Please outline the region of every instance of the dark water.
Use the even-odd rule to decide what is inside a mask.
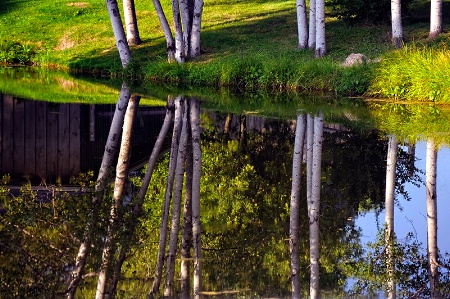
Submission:
[[[91,200],[92,184],[98,173],[115,108],[114,104],[97,105],[53,103],[0,95],[0,170],[4,186],[0,193],[2,208],[0,242],[2,257],[0,264],[0,298],[62,297],[67,270],[73,265]],[[202,243],[204,259],[203,271],[205,296],[213,295],[237,298],[290,297],[289,246],[289,209],[295,129],[295,117],[271,118],[257,115],[255,111],[216,109],[206,102],[201,111],[202,167],[201,191]],[[382,238],[377,246],[367,246],[367,242],[377,243],[377,233],[383,228],[386,175],[387,140],[389,124],[377,126],[377,122],[349,116],[343,117],[325,111],[321,171],[320,223],[320,282],[322,297],[343,298],[352,294],[354,285],[366,286],[358,291],[363,298],[382,293],[386,282]],[[398,264],[416,264],[426,256],[425,154],[426,142],[430,137],[439,140],[437,176],[438,224],[438,243],[443,264],[449,262],[444,254],[450,246],[446,233],[448,214],[450,152],[446,142],[448,119],[444,111],[435,123],[443,124],[438,131],[425,136],[422,131],[409,140],[401,135],[397,165],[395,226],[402,254]],[[151,183],[144,207],[145,214],[134,239],[130,256],[122,268],[123,278],[118,287],[119,298],[145,298],[151,285],[155,267],[160,215],[168,164],[170,135],[165,143]],[[141,104],[134,119],[130,164],[134,191],[138,190],[142,173],[164,119],[165,107],[149,107]],[[427,278],[426,267],[399,268],[398,296],[407,298],[417,291],[420,298],[426,298]],[[309,234],[306,195],[302,191],[300,213],[300,278],[303,292],[309,291]],[[88,262],[87,273],[95,274],[99,267],[102,243],[109,210],[105,203],[105,214],[101,215],[95,244]],[[97,279],[92,275],[87,277],[77,293],[80,298],[93,298]],[[443,284],[448,282],[448,270],[440,268]],[[406,276],[412,281],[411,285],[401,285]],[[362,107],[364,115],[370,115],[370,107]],[[89,171],[93,172],[92,176],[78,176]],[[18,189],[28,184],[31,191]],[[176,268],[178,272],[180,260],[176,259]],[[176,279],[176,291],[180,287]]]

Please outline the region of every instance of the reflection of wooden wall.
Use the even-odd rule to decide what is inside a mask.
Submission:
[[[0,94],[0,144],[0,174],[20,175],[34,179],[46,179],[58,177],[67,177],[78,174],[80,170],[80,105],[76,104],[67,105],[51,104],[44,102],[23,100]]]

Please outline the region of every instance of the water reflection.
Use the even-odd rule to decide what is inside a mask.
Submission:
[[[297,173],[317,178],[314,184],[321,197],[313,201],[305,192],[293,192],[293,167],[306,161],[315,139],[308,141],[308,124],[315,124],[311,117],[304,125],[306,149],[296,146],[296,135],[303,121],[264,118],[244,113],[201,111],[201,138],[192,136],[191,141],[201,143],[201,176],[197,191],[191,191],[187,181],[194,181],[194,162],[200,159],[188,150],[182,150],[184,144],[194,152],[194,146],[180,137],[189,136],[181,130],[193,131],[188,124],[192,120],[193,107],[199,112],[199,103],[192,98],[171,96],[165,109],[152,109],[140,106],[134,117],[130,161],[125,156],[118,160],[130,162],[129,166],[147,164],[146,172],[132,171],[133,175],[105,175],[109,182],[102,187],[104,196],[95,209],[93,201],[101,190],[95,187],[94,176],[82,175],[76,180],[80,187],[95,193],[65,193],[57,188],[53,191],[65,200],[37,200],[31,188],[24,189],[13,197],[1,186],[2,210],[0,240],[3,260],[0,264],[2,279],[0,293],[12,297],[63,297],[73,289],[70,278],[76,277],[77,259],[89,224],[93,230],[91,251],[82,271],[85,275],[77,291],[77,298],[93,297],[100,289],[102,294],[116,292],[119,296],[143,298],[151,293],[157,296],[163,293],[154,283],[158,264],[175,265],[158,271],[167,297],[194,294],[192,287],[196,287],[199,295],[288,296],[292,294],[289,242],[296,234],[298,251],[296,265],[297,293],[306,296],[310,291],[311,219],[321,219],[318,233],[320,296],[344,297],[348,291],[347,278],[357,279],[354,290],[366,294],[383,292],[389,279],[397,283],[398,297],[408,297],[416,292],[421,297],[427,297],[427,263],[417,263],[425,255],[417,253],[418,244],[398,241],[393,245],[398,255],[392,255],[396,264],[393,278],[386,275],[388,262],[384,234],[367,248],[355,219],[366,212],[384,210],[386,197],[386,159],[388,152],[388,138],[378,130],[327,122],[327,115],[315,143],[322,142],[322,149],[316,153],[322,161],[308,164]],[[113,115],[125,111],[129,104],[119,102],[115,107],[51,104],[22,100],[2,96],[2,174],[11,173],[11,180],[5,188],[24,183],[20,178],[26,173],[31,183],[54,182],[60,176],[62,184],[77,172],[62,171],[64,164],[80,165],[78,171],[99,170],[101,157],[120,152],[118,143],[113,147],[108,142],[122,140],[121,135],[127,128],[121,120],[114,126]],[[410,183],[422,184],[408,149],[401,146],[393,151],[396,155],[394,184],[397,203],[411,195],[405,187]],[[201,199],[202,238],[201,242],[202,256],[196,255],[189,248],[195,244],[196,231],[189,229],[182,234],[182,260],[174,258],[174,247],[169,245],[169,254],[164,243],[178,244],[178,231],[190,226],[196,216],[187,196],[198,191]],[[25,137],[32,134],[39,135],[38,128],[45,132],[46,163],[57,167],[37,167],[41,157],[30,158],[26,151],[42,151],[37,138]],[[123,204],[123,196],[114,196],[114,178],[126,179],[124,187],[132,195],[128,205]],[[192,258],[203,262],[201,292],[188,265]],[[161,215],[172,215],[174,225],[168,237],[161,234],[172,220],[161,224]],[[29,130],[33,113],[36,118],[43,116],[51,120]],[[297,196],[298,216],[292,218],[290,202],[293,193]],[[96,143],[100,149],[96,155],[83,149],[83,144]],[[66,156],[79,148],[79,161],[71,164]],[[169,201],[179,201],[181,194],[186,202],[170,212]],[[439,290],[444,297],[448,292],[443,284],[449,276],[443,271]],[[314,215],[308,211],[308,201],[321,202]],[[98,288],[98,271],[105,273],[105,280],[110,282]],[[298,181],[300,190],[307,191],[312,180]],[[171,280],[171,269],[175,269],[174,277],[182,277],[182,283]],[[75,113],[79,128],[72,125],[71,110]],[[298,219],[297,229],[290,232],[292,219]],[[26,161],[34,159],[35,170],[31,171]],[[108,274],[107,268],[123,268],[119,274],[113,270]],[[154,124],[151,135],[146,129],[147,123]],[[110,260],[103,252],[105,247],[112,253]],[[119,99],[129,99],[133,93],[127,92]],[[172,126],[172,144],[166,135]],[[37,111],[38,104],[46,107],[40,115]],[[172,122],[171,112],[178,113],[177,120]],[[182,166],[176,167],[178,156],[185,155],[180,161]],[[111,168],[118,162],[115,158],[106,168]],[[23,153],[17,155],[14,149],[24,148]],[[95,157],[97,164],[84,162]],[[176,182],[185,184],[182,193]],[[438,263],[445,265],[447,259],[441,258]],[[101,115],[109,115],[107,120],[101,121]],[[173,174],[173,181],[168,176],[169,168]],[[114,234],[116,242],[107,241]],[[176,220],[180,212],[185,218]],[[294,163],[295,152],[300,155]]]

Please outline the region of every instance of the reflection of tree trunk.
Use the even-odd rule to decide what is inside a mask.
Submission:
[[[157,258],[157,264],[155,274],[155,278],[153,282],[152,288],[148,297],[153,299],[159,290],[164,262],[164,258],[167,239],[168,219],[174,179],[175,173],[175,168],[177,159],[179,142],[179,138],[181,126],[181,119],[182,115],[181,108],[181,100],[179,96],[175,101],[175,110],[174,125],[171,148],[169,164],[169,169],[164,200],[162,210],[158,253]]]
[[[131,97],[126,113],[123,126],[123,131],[121,144],[116,171],[116,176],[113,197],[113,204],[111,208],[110,221],[108,228],[102,255],[102,266],[99,275],[96,293],[96,299],[100,299],[104,298],[107,281],[107,275],[109,271],[114,245],[114,238],[119,226],[119,210],[121,207],[122,199],[124,188],[128,175],[128,171],[131,149],[131,139],[134,116],[139,104],[139,97]]]
[[[438,287],[439,278],[438,263],[437,231],[437,205],[436,182],[437,172],[436,174],[437,162],[437,152],[436,145],[433,139],[430,138],[427,142],[426,163],[426,196],[427,216],[428,248],[429,277],[430,283],[430,292],[431,298],[440,298]]]
[[[311,299],[319,298],[319,222],[320,199],[321,183],[321,171],[322,149],[323,125],[323,115],[321,112],[319,115],[314,117],[314,125],[313,148],[312,160],[311,197],[310,201],[308,201],[308,207],[310,230],[310,265],[311,269],[310,280],[310,295]]]
[[[415,160],[416,144],[408,144],[408,177],[412,177],[414,174]]]
[[[313,147],[314,125],[313,119],[311,115],[307,113],[307,118],[306,139],[306,162],[307,160],[306,169],[306,173],[307,183],[306,181],[307,187],[306,185],[307,193],[307,202],[311,202],[312,179],[311,181],[312,175],[312,161]]]
[[[239,142],[239,152],[246,152],[246,145],[247,139],[246,141],[247,136],[246,131],[246,117],[245,115],[241,115],[240,118],[239,137],[238,136]]]
[[[89,105],[89,131],[90,141],[93,142],[95,141],[95,105]]]
[[[82,276],[91,244],[95,227],[98,217],[98,210],[103,197],[103,192],[107,182],[111,169],[112,162],[118,150],[118,148],[123,121],[126,109],[130,96],[130,91],[127,85],[124,83],[121,90],[120,95],[113,118],[105,147],[102,161],[95,187],[95,196],[92,202],[92,208],[89,214],[85,229],[82,243],[80,245],[74,268],[71,275],[68,288],[67,298],[71,299],[74,298],[75,293]]]
[[[185,163],[187,151],[187,143],[188,139],[187,128],[187,122],[188,120],[187,115],[188,105],[185,105],[185,112],[183,116],[183,120],[179,148],[176,165],[175,182],[172,209],[172,217],[167,260],[166,288],[165,286],[164,296],[170,298],[174,298],[174,286],[175,264],[176,252],[177,254],[178,237],[180,225],[181,201],[185,168]]]
[[[388,287],[388,298],[396,298],[396,286],[394,277],[395,267],[393,254],[395,237],[394,230],[394,207],[395,191],[396,171],[396,167],[398,144],[397,140],[395,136],[390,136],[389,138],[387,158],[386,177],[385,213],[386,231],[385,236],[387,259]]]
[[[289,238],[291,261],[291,274],[292,298],[296,299],[300,298],[300,279],[299,275],[300,263],[299,256],[298,237],[300,194],[302,168],[302,164],[304,141],[306,121],[305,115],[303,114],[297,116],[296,132],[295,137],[293,162],[292,181],[290,216],[290,229]]]
[[[193,236],[194,260],[194,298],[198,299],[201,297],[202,271],[202,262],[201,239],[200,203],[200,187],[201,165],[201,156],[200,133],[200,113],[199,102],[195,100],[191,100],[191,109],[190,114],[191,118],[193,159],[193,168],[192,191],[192,214]]]
[[[181,252],[181,290],[180,299],[190,299],[190,264],[191,256],[190,251],[192,247],[192,187],[193,167],[192,144],[192,137],[191,130],[189,121],[188,124],[188,148],[186,160],[186,180],[185,195],[183,227],[182,241]]]

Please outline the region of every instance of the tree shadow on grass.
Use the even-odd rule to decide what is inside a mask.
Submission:
[[[25,2],[25,0],[20,1],[18,0],[2,0],[0,6],[0,15],[7,13],[15,9],[19,4],[19,2]]]

